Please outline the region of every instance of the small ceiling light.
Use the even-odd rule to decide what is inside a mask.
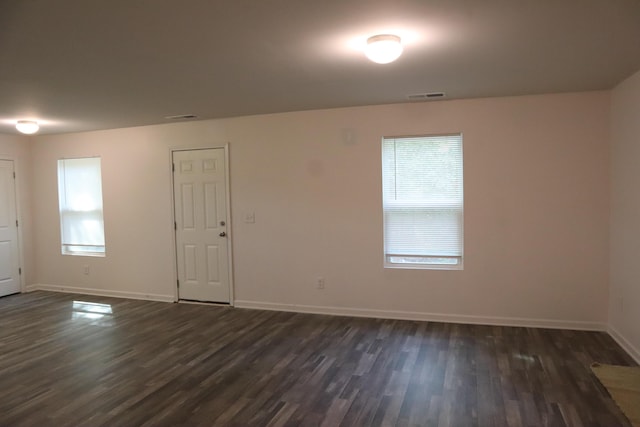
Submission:
[[[383,34],[370,37],[367,40],[367,45],[365,49],[365,55],[372,61],[379,64],[385,64],[393,62],[402,54],[403,50],[400,37],[395,35],[387,34]]]
[[[16,122],[16,129],[20,132],[24,134],[32,134],[38,131],[39,129],[39,124],[35,121],[21,120]]]

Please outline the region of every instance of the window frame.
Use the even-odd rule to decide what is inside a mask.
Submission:
[[[80,157],[68,157],[57,159],[58,208],[60,225],[60,233],[61,255],[97,257],[106,257],[106,234],[104,228],[104,203],[102,179],[102,160],[101,156],[84,156]],[[67,205],[62,203],[63,193],[66,200],[67,196],[66,175],[61,179],[61,168],[64,168],[62,162],[77,160],[86,160],[89,159],[99,159],[100,187],[100,208],[91,210],[82,211],[69,209]],[[101,245],[79,243],[65,243],[65,217],[74,216],[83,217],[83,216],[94,217],[98,217],[102,226],[102,238],[105,244]]]
[[[464,270],[464,264],[464,139],[462,131],[452,133],[390,136],[384,136],[381,141],[381,153],[382,167],[381,171],[382,187],[383,245],[383,267],[391,269],[447,270]],[[460,177],[461,187],[459,200],[449,200],[441,199],[437,201],[420,200],[418,199],[409,201],[385,200],[385,142],[390,140],[439,138],[437,137],[459,137],[460,143]],[[412,254],[391,254],[387,252],[387,221],[386,216],[390,205],[399,210],[413,205],[415,210],[430,211],[438,211],[454,209],[459,211],[460,249],[460,256],[438,254],[430,255],[424,254],[420,255]],[[458,261],[454,264],[429,262],[391,262],[394,257],[404,258],[419,257],[425,258],[454,259]]]

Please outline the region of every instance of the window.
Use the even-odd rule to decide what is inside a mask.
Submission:
[[[463,252],[463,192],[462,135],[387,138],[383,138],[383,198],[385,267],[410,268],[461,269]]]
[[[92,158],[63,159],[58,161],[58,182],[62,253],[72,255],[105,256],[105,247],[101,173],[101,158],[96,157]]]

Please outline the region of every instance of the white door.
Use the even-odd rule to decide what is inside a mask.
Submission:
[[[18,241],[18,229],[16,209],[14,168],[13,161],[5,160],[0,160],[0,296],[3,296],[20,292],[19,256]]]
[[[178,271],[178,294],[180,299],[209,302],[230,303],[230,286],[227,211],[225,148],[173,151],[174,206],[176,242],[176,251]]]

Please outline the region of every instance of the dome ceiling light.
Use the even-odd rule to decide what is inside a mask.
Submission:
[[[23,120],[19,120],[16,124],[16,129],[20,132],[24,134],[32,134],[36,133],[39,129],[39,125],[37,121]]]
[[[367,38],[367,45],[365,48],[365,55],[372,61],[379,64],[387,64],[393,62],[402,54],[403,50],[400,37],[392,34],[381,34]]]

